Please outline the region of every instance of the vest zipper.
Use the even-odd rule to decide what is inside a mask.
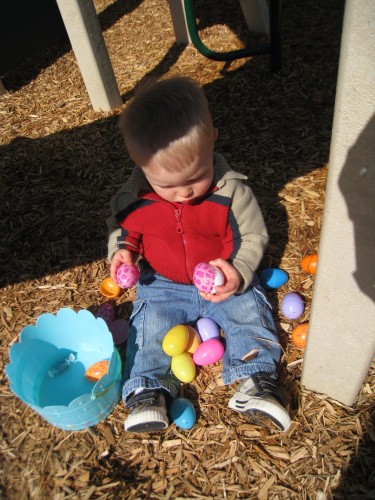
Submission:
[[[176,230],[178,234],[183,234],[184,232],[183,227],[181,221],[181,209],[174,208],[175,217],[177,222]]]
[[[161,200],[164,204],[165,203],[173,208],[177,224],[176,227],[176,231],[177,233],[182,235],[184,232],[183,225],[182,227],[181,217],[182,209],[177,208],[171,203],[165,200]],[[144,199],[155,201],[159,201],[160,203],[160,200],[155,200],[155,199],[151,197],[148,197]]]
[[[181,235],[182,241],[185,251],[185,263],[186,271],[191,280],[192,278],[192,273],[190,272],[190,268],[189,261],[187,253],[187,244],[184,233],[184,229],[181,221],[182,209],[174,207],[174,211],[176,220],[177,223],[176,228],[177,233]]]
[[[150,197],[146,197],[145,199],[162,202],[172,207],[173,208],[176,220],[176,232],[181,235],[182,240],[185,250],[185,265],[188,276],[192,278],[191,274],[193,273],[189,272],[190,267],[188,263],[188,258],[186,252],[186,241],[185,239],[183,226],[181,221],[182,209],[178,208],[177,208],[171,203],[165,200],[155,200],[154,198]]]

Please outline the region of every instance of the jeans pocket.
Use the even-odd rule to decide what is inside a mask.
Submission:
[[[262,288],[259,286],[254,286],[253,289],[259,315],[261,321],[264,327],[275,332],[276,332],[276,328],[274,320],[272,314],[272,307],[270,302]]]
[[[145,319],[147,303],[145,300],[137,300],[134,305],[129,321],[130,327],[130,335],[131,333],[135,334],[135,343],[138,347],[138,350],[142,348],[144,344],[144,331]]]

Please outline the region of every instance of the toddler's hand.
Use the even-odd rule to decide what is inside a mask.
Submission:
[[[110,275],[112,279],[117,284],[117,280],[116,276],[117,270],[121,264],[123,264],[132,265],[133,263],[134,254],[130,251],[125,249],[121,249],[116,252],[113,257],[111,262],[110,271]]]
[[[200,295],[206,300],[213,302],[220,302],[225,300],[232,295],[236,293],[240,286],[242,281],[242,277],[235,267],[231,264],[223,259],[216,259],[208,263],[219,268],[222,272],[224,276],[226,281],[224,285],[220,286],[215,286],[216,294],[208,294],[201,292]]]

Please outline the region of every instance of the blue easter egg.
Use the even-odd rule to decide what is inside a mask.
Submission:
[[[281,308],[283,315],[289,319],[297,319],[303,314],[304,310],[304,303],[301,297],[297,293],[291,292],[286,294],[281,303]]]
[[[283,270],[278,268],[268,268],[261,271],[259,275],[260,280],[261,284],[264,288],[271,288],[273,289],[278,288],[286,284],[289,278],[287,273]]]
[[[175,398],[170,407],[170,414],[173,421],[179,428],[187,430],[191,429],[194,425],[196,421],[196,414],[195,409],[192,403],[188,399],[184,398]]]

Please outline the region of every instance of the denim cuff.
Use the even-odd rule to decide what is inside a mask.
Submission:
[[[122,391],[122,398],[124,402],[126,402],[126,398],[137,389],[141,388],[146,389],[163,390],[167,392],[173,398],[177,397],[179,389],[179,381],[176,379],[175,381],[171,376],[167,379],[163,380],[158,380],[150,379],[143,377],[137,377],[127,381],[124,385]]]
[[[237,366],[230,369],[223,370],[222,375],[222,379],[225,385],[231,384],[241,379],[247,378],[253,375],[260,373],[268,373],[270,377],[277,379],[276,368],[274,364],[260,363],[248,363],[243,365]]]

